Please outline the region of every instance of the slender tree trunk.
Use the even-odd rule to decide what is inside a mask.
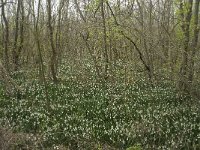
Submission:
[[[132,38],[125,34],[123,30],[122,29],[119,33],[126,39],[132,43],[135,48],[135,49],[139,55],[139,58],[143,65],[145,69],[146,70],[150,81],[152,82],[152,76],[153,78],[151,68],[145,59],[145,58],[142,52],[136,43]],[[119,26],[117,27],[121,27],[121,26],[118,22],[116,17],[108,1],[106,2],[109,7],[110,10],[115,22],[115,25]]]
[[[14,71],[17,71],[19,66],[19,57],[23,48],[24,36],[24,22],[25,18],[24,11],[24,7],[23,5],[24,1],[22,0],[18,0],[17,7],[16,17],[15,24],[16,24],[15,27],[15,34],[13,50],[13,59]],[[20,13],[21,15],[21,20],[20,17]],[[20,30],[20,34],[19,32]]]
[[[37,16],[36,18],[35,13],[33,13],[34,25],[34,30],[35,30],[34,34],[37,47],[39,58],[39,71],[40,81],[41,79],[43,83],[45,88],[45,93],[47,101],[47,106],[50,107],[50,103],[49,98],[47,87],[47,82],[45,76],[45,70],[42,54],[42,50],[40,41],[39,26],[40,12],[41,4],[41,0],[38,0],[37,12]],[[34,12],[34,8],[33,6],[33,10]],[[34,3],[33,4],[34,6]]]
[[[55,83],[58,81],[57,76],[56,64],[57,60],[57,54],[56,49],[54,43],[54,36],[52,22],[52,11],[51,0],[47,0],[47,11],[48,19],[48,23],[47,27],[48,25],[49,36],[50,44],[52,52],[50,64],[51,72],[54,84]]]
[[[63,17],[62,13],[64,13],[63,11],[65,4],[67,9],[68,9],[69,4],[69,0],[60,0],[59,3],[58,14],[58,18],[56,32],[56,49],[58,53],[57,55],[56,70],[58,69],[58,65],[61,64],[62,58],[62,52],[63,54],[62,47],[62,26],[61,28],[62,24],[62,19],[63,19],[62,15]]]
[[[85,42],[87,48],[91,57],[93,62],[94,62],[95,70],[97,74],[98,77],[101,78],[101,73],[100,75],[101,70],[100,72],[100,66],[99,68],[98,63],[96,57],[95,58],[93,51],[92,53],[92,49],[89,43],[89,36],[90,34],[88,30],[86,30],[86,35],[84,35],[82,34],[83,39]],[[77,0],[74,0],[76,7],[77,11],[80,15],[81,19],[86,23],[87,23],[87,21],[82,12],[78,4]]]
[[[104,74],[104,78],[107,79],[108,77],[108,70],[109,62],[108,51],[107,40],[106,25],[105,13],[104,6],[104,0],[101,0],[101,12],[103,24],[103,41],[104,53],[103,51],[104,55],[104,60],[105,58],[104,62],[105,60],[104,64],[105,62]]]
[[[8,46],[9,42],[9,25],[8,21],[6,17],[5,10],[5,3],[7,3],[3,1],[5,0],[1,0],[1,2],[3,5],[1,6],[2,12],[3,22],[4,20],[5,26],[5,33],[4,31],[5,35],[3,35],[4,37],[3,36],[4,42],[4,47],[5,61],[4,61],[6,69],[8,72],[8,73],[10,72],[9,65],[9,56],[8,52],[9,50]]]
[[[64,5],[64,1],[62,0],[59,1],[58,16],[57,26],[56,33],[56,48],[58,52],[57,61],[60,60],[61,62],[61,24],[62,20],[61,22],[62,17],[61,19],[62,15],[62,10]],[[60,63],[57,62],[56,64],[58,65]],[[55,67],[58,68],[58,66]]]
[[[142,34],[141,39],[142,42],[141,43],[144,48],[144,55],[141,50],[140,53],[141,53],[141,57],[146,67],[145,66],[147,73],[148,77],[150,82],[153,84],[153,69],[154,71],[152,56],[153,58],[152,54],[153,55],[150,51],[151,48],[148,47],[148,42],[146,37],[148,36],[145,30],[145,9],[144,11],[145,7],[145,2],[143,1],[139,2],[141,1],[138,0],[136,1],[139,8],[140,18],[141,31]],[[150,1],[149,6],[150,10],[149,11],[149,22],[148,20],[149,24],[148,25],[150,34],[152,34],[152,6],[153,8],[152,3],[152,1]],[[148,40],[152,42],[154,41],[150,40]],[[145,56],[146,53],[146,58]]]
[[[18,67],[19,65],[19,57],[24,47],[24,32],[25,18],[24,3],[24,1],[23,0],[19,1],[21,2],[21,14],[20,29],[20,38],[18,50],[17,61]]]
[[[188,92],[188,85],[189,81],[187,75],[189,67],[188,61],[189,57],[189,51],[190,33],[190,27],[192,12],[193,0],[189,0],[187,3],[188,9],[187,7],[187,12],[184,12],[184,5],[182,0],[180,3],[180,8],[182,23],[182,29],[184,37],[183,38],[183,52],[182,61],[179,73],[180,73],[179,78],[179,87],[180,91],[185,92],[183,93]]]
[[[189,80],[189,81],[192,87],[192,84],[194,76],[194,59],[196,54],[198,41],[199,37],[199,8],[200,0],[196,0],[195,2],[194,13],[194,28],[193,32],[194,36],[192,46],[192,52],[191,56],[190,65],[189,78],[188,76]]]
[[[13,59],[14,71],[17,71],[18,63],[18,59],[17,56],[18,58],[17,54],[18,56],[17,52],[18,46],[17,47],[18,43],[18,39],[19,25],[19,21],[20,7],[20,0],[18,0],[17,3],[17,9],[15,23],[15,35],[13,49],[13,53],[12,51],[13,55]]]

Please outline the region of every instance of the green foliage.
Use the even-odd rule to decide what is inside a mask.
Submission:
[[[86,10],[90,12],[96,11],[96,10],[98,7],[100,3],[100,0],[95,0],[91,1],[89,5],[88,4]]]
[[[138,145],[127,148],[126,150],[142,150],[141,146],[138,144]]]
[[[171,149],[175,148],[180,149],[188,147],[198,146],[200,139],[200,111],[198,106],[186,101],[181,101],[174,88],[166,84],[161,84],[158,86],[153,87],[144,80],[137,80],[135,84],[125,85],[119,82],[116,84],[104,84],[92,82],[81,82],[70,78],[57,85],[48,82],[48,87],[49,100],[46,99],[45,88],[36,81],[27,84],[23,94],[20,99],[14,97],[1,99],[0,104],[1,123],[9,123],[16,131],[21,132],[34,133],[43,135],[44,144],[47,146],[58,144],[73,145],[78,149],[80,149],[79,145],[77,141],[97,141],[101,143],[106,143],[114,147],[124,149],[128,148],[128,150],[137,149]]]

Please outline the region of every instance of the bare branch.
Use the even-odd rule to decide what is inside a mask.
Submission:
[[[15,4],[15,2],[11,1],[9,2],[5,2],[0,4],[0,8],[1,7],[7,4]]]

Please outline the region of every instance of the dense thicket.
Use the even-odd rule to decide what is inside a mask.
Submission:
[[[132,148],[157,149],[198,149],[200,145],[200,110],[199,106],[200,92],[200,70],[199,63],[200,59],[199,44],[199,0],[15,0],[11,1],[1,0],[0,5],[1,12],[0,41],[0,118],[2,126],[8,126],[19,133],[23,132],[41,136],[40,142],[34,145],[40,149],[50,146],[63,145],[72,149],[86,149],[89,142],[91,147],[87,149],[102,149],[105,145],[109,149],[123,149],[133,146]],[[30,145],[31,141],[25,141],[21,146]],[[12,148],[21,145],[17,144]]]

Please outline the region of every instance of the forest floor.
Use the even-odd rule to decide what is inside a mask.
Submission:
[[[73,149],[71,150],[80,149],[130,149],[128,150],[141,149],[200,149],[200,109],[195,100],[189,97],[181,97],[172,85],[165,83],[153,87],[143,80],[139,80],[132,84],[126,84],[118,82],[114,84],[108,83],[100,83],[88,81],[81,82],[72,78],[70,78],[57,84],[48,83],[46,87],[36,81],[23,84],[23,94],[19,96],[8,96],[4,95],[2,89],[0,96],[0,122],[2,127],[0,131],[1,135],[0,144],[8,149]]]

